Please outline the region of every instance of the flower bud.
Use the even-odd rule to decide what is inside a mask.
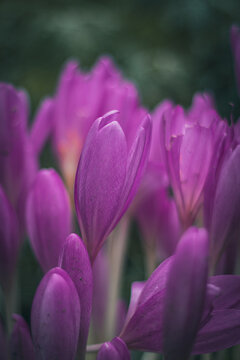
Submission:
[[[77,348],[80,325],[80,303],[76,288],[68,274],[62,268],[54,268],[45,275],[37,289],[32,305],[31,322],[33,341],[36,351],[37,359],[46,360],[73,360],[76,354]]]

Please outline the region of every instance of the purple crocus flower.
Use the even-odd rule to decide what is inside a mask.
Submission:
[[[19,229],[17,217],[15,212],[8,200],[0,184],[0,283],[4,290],[10,290],[12,284],[13,276],[16,265],[18,253],[20,242]]]
[[[79,236],[73,233],[68,236],[64,244],[59,260],[59,266],[65,270],[69,275],[73,281],[76,287],[78,294],[81,306],[81,316],[80,321],[81,325],[79,335],[78,354],[81,359],[84,358],[88,335],[92,306],[92,295],[93,287],[92,270],[88,253],[82,241]]]
[[[99,351],[97,356],[97,360],[130,360],[130,354],[126,345],[122,339],[118,337],[116,337],[110,342],[105,342],[101,347]]]
[[[28,111],[28,101],[26,93],[21,90],[16,90],[13,86],[4,83],[0,83],[0,111],[1,115],[0,124],[0,182],[9,200],[16,211],[18,216],[21,234],[23,233],[25,226],[25,209],[26,197],[37,170],[37,163],[35,154],[33,150],[27,127]]]
[[[164,164],[169,174],[170,182],[172,187],[182,223],[185,229],[193,223],[202,201],[202,195],[215,150],[215,145],[222,136],[221,130],[222,126],[222,122],[215,110],[211,98],[207,95],[198,95],[194,97],[192,108],[186,113],[181,106],[172,107],[170,105],[164,113],[160,122],[160,142]]]
[[[42,268],[45,272],[58,264],[58,260],[62,247],[67,236],[71,231],[71,213],[69,196],[59,175],[52,169],[42,169],[37,175],[33,185],[29,193],[27,204],[27,210],[26,215],[28,232],[33,250]]]
[[[19,315],[14,313],[13,317],[14,321],[15,321],[13,331],[12,331],[10,344],[12,359],[21,360],[34,360],[35,358],[35,350],[33,344],[28,326],[24,319]]]
[[[238,88],[239,95],[240,93],[240,28],[235,25],[233,25],[231,29],[231,34],[230,32],[231,40],[231,44],[234,58],[235,66],[236,79]]]
[[[133,284],[130,304],[125,324],[119,337],[127,344],[128,348],[154,352],[163,352],[166,359],[182,359],[186,360],[191,353],[198,354],[218,351],[240,343],[240,296],[239,292],[240,276],[227,275],[207,277],[208,236],[204,229],[189,228],[180,239],[175,255],[167,259],[157,268],[146,282]]]
[[[32,305],[31,320],[32,337],[36,352],[36,358],[40,360],[73,360],[76,354],[77,348],[80,325],[80,305],[78,293],[73,282],[67,273],[62,268],[53,268],[45,275],[37,289]]]
[[[136,137],[132,143],[130,138],[124,132],[120,124],[115,120],[117,113],[113,111],[96,120],[89,131],[82,153],[77,170],[75,184],[75,204],[79,223],[83,239],[87,246],[91,261],[93,261],[107,236],[108,236],[128,207],[136,192],[146,164],[148,156],[150,142],[151,128],[150,118],[147,116],[139,127],[136,133]]]
[[[110,59],[102,56],[90,72],[86,73],[79,69],[77,61],[69,61],[65,66],[61,75],[57,89],[51,105],[45,103],[40,107],[38,115],[38,128],[42,128],[41,134],[51,126],[51,132],[54,150],[66,183],[71,195],[73,195],[74,182],[77,165],[88,132],[95,119],[101,116],[105,113],[115,108],[120,111],[119,120],[123,128],[133,140],[135,136],[135,128],[139,126],[139,120],[146,114],[146,110],[140,107],[137,92],[133,84],[124,80]]]

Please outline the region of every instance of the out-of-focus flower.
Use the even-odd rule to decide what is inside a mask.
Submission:
[[[65,240],[71,231],[71,211],[69,197],[64,185],[59,175],[52,169],[43,169],[38,173],[28,196],[26,214],[28,232],[33,250],[42,268],[45,272],[58,264],[58,259]]]
[[[238,344],[240,337],[240,297],[239,293],[240,277],[228,275],[216,276],[207,278],[207,271],[208,239],[206,231],[202,229],[190,228],[181,238],[177,247],[175,255],[165,260],[153,273],[146,283],[133,283],[130,304],[125,324],[119,337],[127,344],[128,348],[154,352],[164,352],[166,359],[185,359],[192,353],[196,354],[214,352]]]
[[[65,270],[69,275],[73,281],[76,287],[78,294],[81,306],[81,317],[80,321],[81,325],[79,334],[78,355],[80,358],[84,358],[88,335],[91,314],[92,306],[92,295],[93,287],[92,270],[88,253],[82,241],[79,236],[73,233],[68,236],[64,244],[59,260],[59,266]]]
[[[238,88],[239,96],[240,94],[240,28],[234,25],[233,25],[231,29],[230,38],[231,36],[231,44],[234,57],[235,67],[236,76],[236,80]]]
[[[37,289],[32,305],[31,320],[32,337],[36,352],[36,358],[40,360],[73,360],[76,354],[77,348],[80,325],[80,305],[78,293],[73,282],[67,273],[62,268],[54,268],[45,275]]]
[[[13,86],[4,83],[0,83],[0,163],[0,183],[3,187],[6,194],[9,200],[16,211],[18,216],[20,226],[21,234],[23,233],[25,225],[25,206],[27,193],[37,171],[37,163],[35,154],[33,150],[27,127],[28,111],[28,100],[25,92],[21,90],[17,91]]]
[[[130,354],[126,345],[122,339],[118,337],[116,337],[110,342],[105,342],[100,349],[97,358],[97,360],[130,360]]]
[[[93,122],[105,113],[115,108],[120,111],[119,122],[126,133],[133,139],[135,136],[134,126],[139,126],[139,120],[146,114],[146,110],[139,106],[139,101],[137,92],[133,84],[123,79],[120,73],[115,67],[110,59],[106,57],[101,57],[95,66],[89,73],[85,73],[78,68],[78,63],[74,61],[69,61],[66,65],[61,75],[56,94],[52,100],[47,99],[39,109],[38,122],[38,128],[42,129],[41,134],[51,127],[51,132],[53,139],[54,150],[59,162],[61,170],[68,188],[72,196],[75,175],[78,162],[87,134]],[[48,101],[52,101],[51,105]]]
[[[220,257],[224,247],[231,242],[233,243],[240,235],[240,222],[239,222],[240,206],[240,144],[234,148],[230,147],[227,152],[224,159],[221,164],[218,164],[217,175],[211,174],[214,179],[210,178],[209,179],[212,183],[212,193],[208,192],[209,197],[205,197],[205,218],[206,226],[208,226],[210,234],[210,247],[211,265],[215,266]]]
[[[147,116],[136,131],[134,139],[130,139],[121,126],[119,122],[115,120],[118,114],[114,111],[96,120],[89,131],[78,166],[75,183],[75,203],[77,214],[82,236],[86,244],[92,261],[94,260],[105,239],[109,235],[128,207],[137,190],[147,162],[150,142],[151,130],[151,125],[150,118]]]
[[[14,313],[13,317],[14,321],[15,321],[13,330],[11,336],[10,346],[11,352],[11,357],[12,359],[21,360],[34,360],[35,358],[35,352],[33,344],[28,326],[24,319],[19,315]]]
[[[154,165],[153,163],[149,163],[139,189],[138,194],[135,199],[134,213],[140,227],[145,242],[145,246],[150,248],[154,251],[156,258],[163,259],[173,254],[178,240],[180,236],[180,224],[176,206],[173,198],[168,195],[168,180],[164,170],[159,166]]]
[[[202,194],[215,151],[215,147],[222,135],[223,130],[222,127],[223,122],[219,117],[214,108],[211,98],[207,95],[201,95],[197,94],[194,98],[192,107],[188,112],[184,112],[183,108],[179,106],[174,107],[168,106],[166,111],[163,114],[160,123],[160,141],[163,161],[168,173],[183,226],[186,228],[192,224],[202,202]]]
[[[0,184],[0,283],[5,291],[11,289],[13,275],[16,265],[18,253],[20,242],[18,222],[16,214],[14,210],[8,200],[4,192]]]

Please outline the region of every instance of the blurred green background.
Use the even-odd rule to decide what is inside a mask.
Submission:
[[[169,98],[185,106],[189,106],[194,93],[198,91],[209,91],[214,94],[219,112],[223,117],[236,119],[240,113],[240,101],[237,93],[232,56],[229,39],[229,28],[234,23],[240,25],[240,0],[197,0],[167,1],[145,0],[97,1],[74,1],[0,0],[0,81],[12,82],[15,86],[25,88],[29,94],[31,105],[31,120],[41,99],[54,93],[60,71],[68,58],[76,58],[80,63],[82,68],[89,70],[100,55],[105,54],[110,55],[125,77],[133,81],[138,88],[143,103],[151,110],[164,98]],[[26,242],[23,248],[19,267],[20,271],[19,285],[23,301],[20,311],[28,320],[33,295],[42,274]],[[126,274],[125,293],[129,293],[131,280],[142,280],[144,275],[142,254],[138,244],[131,242],[129,249]],[[42,165],[48,166],[53,162],[48,151],[42,161]],[[134,229],[132,237],[137,236]]]

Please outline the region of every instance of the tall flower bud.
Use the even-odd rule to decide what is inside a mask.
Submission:
[[[13,316],[14,321],[15,321],[13,330],[11,336],[11,351],[12,359],[17,360],[34,360],[35,358],[35,352],[33,344],[28,326],[24,319],[19,315],[15,314]]]
[[[75,204],[79,223],[82,235],[88,249],[92,262],[94,260],[104,241],[127,209],[136,192],[147,161],[149,149],[151,129],[150,119],[147,116],[137,130],[133,143],[128,143],[127,138],[120,124],[115,120],[116,112],[111,112],[100,118],[95,121],[88,134],[79,163],[75,183]]]
[[[27,214],[26,212],[28,234],[29,234],[31,244],[35,254],[42,268],[45,272],[58,264],[58,260],[62,247],[67,236],[71,231],[71,214],[70,203],[68,195],[64,185],[59,175],[52,169],[38,171],[39,172],[29,193],[27,204]]]
[[[79,338],[78,353],[80,358],[84,358],[88,335],[92,306],[93,278],[92,274],[92,270],[90,260],[85,246],[79,236],[73,233],[68,236],[64,244],[59,260],[59,266],[66,271],[73,281],[77,290],[81,306],[81,325],[79,334]]]

